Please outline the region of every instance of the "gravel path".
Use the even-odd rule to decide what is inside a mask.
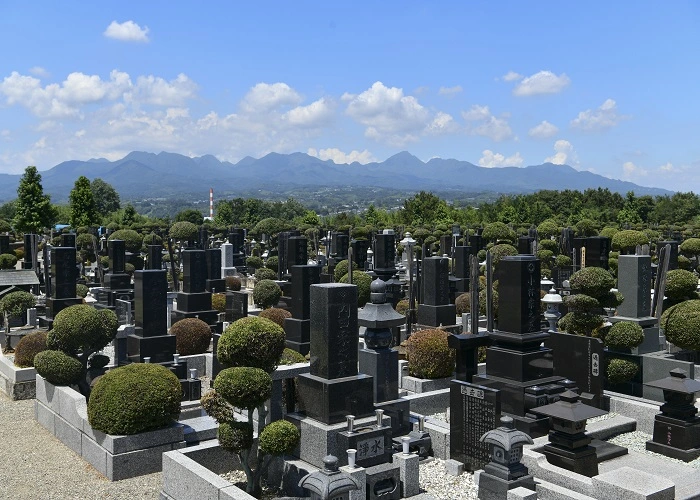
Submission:
[[[36,422],[34,418],[34,400],[12,401],[0,392],[0,499],[34,500],[39,499],[101,499],[157,499],[161,486],[161,474],[157,473],[131,479],[114,482],[109,481]]]

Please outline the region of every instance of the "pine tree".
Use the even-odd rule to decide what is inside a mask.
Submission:
[[[41,233],[43,228],[48,228],[53,224],[56,217],[56,212],[50,201],[50,196],[43,193],[43,187],[41,183],[41,176],[38,172],[36,166],[28,166],[25,170],[24,174],[20,180],[17,191],[18,197],[15,204],[16,212],[14,219],[14,226],[16,231],[22,233]]]
[[[98,216],[90,182],[88,178],[84,176],[80,176],[75,183],[74,187],[71,191],[69,197],[71,211],[70,224],[73,228],[84,226],[89,226],[98,222]]]

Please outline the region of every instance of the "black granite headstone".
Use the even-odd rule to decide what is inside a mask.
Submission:
[[[476,255],[480,250],[484,248],[483,237],[479,234],[469,236],[469,245],[471,248],[474,255]]]
[[[471,248],[468,246],[456,246],[453,251],[454,253],[454,264],[453,273],[456,278],[465,279],[469,279],[469,259]]]
[[[367,252],[369,248],[369,241],[365,239],[361,239],[357,240],[353,239],[350,244],[352,248],[353,252],[353,261],[357,264],[359,269],[361,270],[365,269],[365,265],[367,261]]]
[[[182,251],[182,255],[184,270],[184,280],[183,291],[186,293],[201,293],[205,292],[207,275],[206,256],[204,250],[197,250],[190,249]]]
[[[35,244],[37,240],[37,235],[28,233],[24,235],[24,256],[23,269],[33,269],[33,264],[35,248]]]
[[[498,329],[503,332],[508,332],[522,334],[540,331],[540,261],[535,256],[529,255],[505,256],[498,264],[499,276],[505,276],[509,278],[499,280],[499,324]]]
[[[226,321],[232,322],[245,317],[248,315],[248,295],[246,292],[236,291],[227,292],[226,297],[226,314],[225,312]]]
[[[519,254],[532,254],[532,242],[535,241],[535,238],[528,236],[522,236],[518,238],[518,244],[517,249]]]
[[[64,247],[76,247],[76,234],[74,233],[63,233],[65,234],[61,234],[61,246]]]
[[[393,269],[395,266],[396,251],[395,246],[395,234],[377,234],[375,238],[375,249],[374,253],[375,265],[375,269],[385,269],[389,268]]]
[[[295,265],[290,268],[291,270],[292,293],[291,306],[292,317],[298,319],[310,319],[310,289],[311,285],[320,284],[320,277],[321,267],[313,265]]]
[[[585,244],[586,250],[586,254],[585,263],[586,267],[601,267],[608,270],[608,260],[609,256],[611,239],[607,237],[597,236],[593,237],[588,237]]]
[[[670,241],[658,241],[656,245],[657,254],[666,244],[670,245],[669,263],[668,268],[669,271],[678,268],[678,261],[679,245],[678,241],[672,240]]]
[[[11,253],[10,248],[10,244],[9,235],[0,235],[0,255],[5,254],[9,254]]]
[[[423,259],[422,274],[422,303],[435,306],[449,304],[449,278],[448,259],[441,257],[429,257]]]
[[[211,248],[206,250],[206,267],[207,279],[214,280],[221,279],[221,266],[222,268],[221,250],[218,248]]]
[[[76,281],[77,277],[76,258],[76,249],[73,247],[53,247],[51,251],[51,269],[53,277],[52,298],[58,299],[76,298]]]
[[[300,236],[292,236],[287,239],[286,266],[283,272],[286,273],[290,272],[292,266],[301,265],[306,265],[308,261],[308,251],[307,238]]]
[[[440,238],[440,255],[452,256],[453,240],[453,235],[442,235]]]
[[[147,269],[152,270],[158,270],[162,269],[162,251],[163,247],[160,245],[147,245]]]
[[[125,250],[125,240],[109,240],[108,242],[109,264],[110,274],[121,274],[125,272],[126,257]]]
[[[581,392],[582,398],[586,404],[601,408],[604,385],[603,365],[604,345],[601,339],[562,333],[551,333],[549,338],[545,342],[545,346],[552,351],[554,374],[576,382],[577,386]]]

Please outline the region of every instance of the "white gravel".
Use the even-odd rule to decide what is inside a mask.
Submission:
[[[450,475],[445,472],[445,461],[438,459],[432,459],[420,463],[420,488],[438,500],[470,500],[477,499],[477,488],[473,479],[473,474],[469,472],[465,472],[458,476],[454,476]]]
[[[655,456],[656,457],[671,462],[681,464],[700,469],[700,458],[690,462],[686,462],[669,457],[650,451],[646,450],[646,441],[651,440],[653,436],[639,431],[634,431],[622,434],[608,440],[608,442],[621,446],[627,447],[630,450]]]

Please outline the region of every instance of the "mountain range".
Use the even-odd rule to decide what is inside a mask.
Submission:
[[[271,153],[259,159],[246,157],[236,163],[221,161],[210,154],[194,158],[174,153],[162,152],[158,154],[134,151],[120,160],[93,159],[85,161],[75,160],[65,161],[41,173],[44,191],[50,194],[55,203],[64,203],[79,176],[84,175],[90,179],[100,178],[114,187],[123,199],[142,199],[200,193],[204,199],[209,188],[214,187],[218,197],[259,189],[283,193],[290,188],[307,187],[377,187],[411,191],[421,190],[508,193],[528,193],[544,189],[557,190],[569,189],[582,191],[589,188],[604,188],[623,194],[632,190],[638,195],[664,195],[673,193],[664,189],[639,186],[630,182],[612,179],[586,171],[579,171],[567,165],[544,164],[522,167],[485,168],[465,161],[435,158],[425,162],[405,151],[397,154],[382,162],[341,164],[300,153],[285,154]],[[0,174],[0,202],[5,202],[15,198],[20,175]]]

